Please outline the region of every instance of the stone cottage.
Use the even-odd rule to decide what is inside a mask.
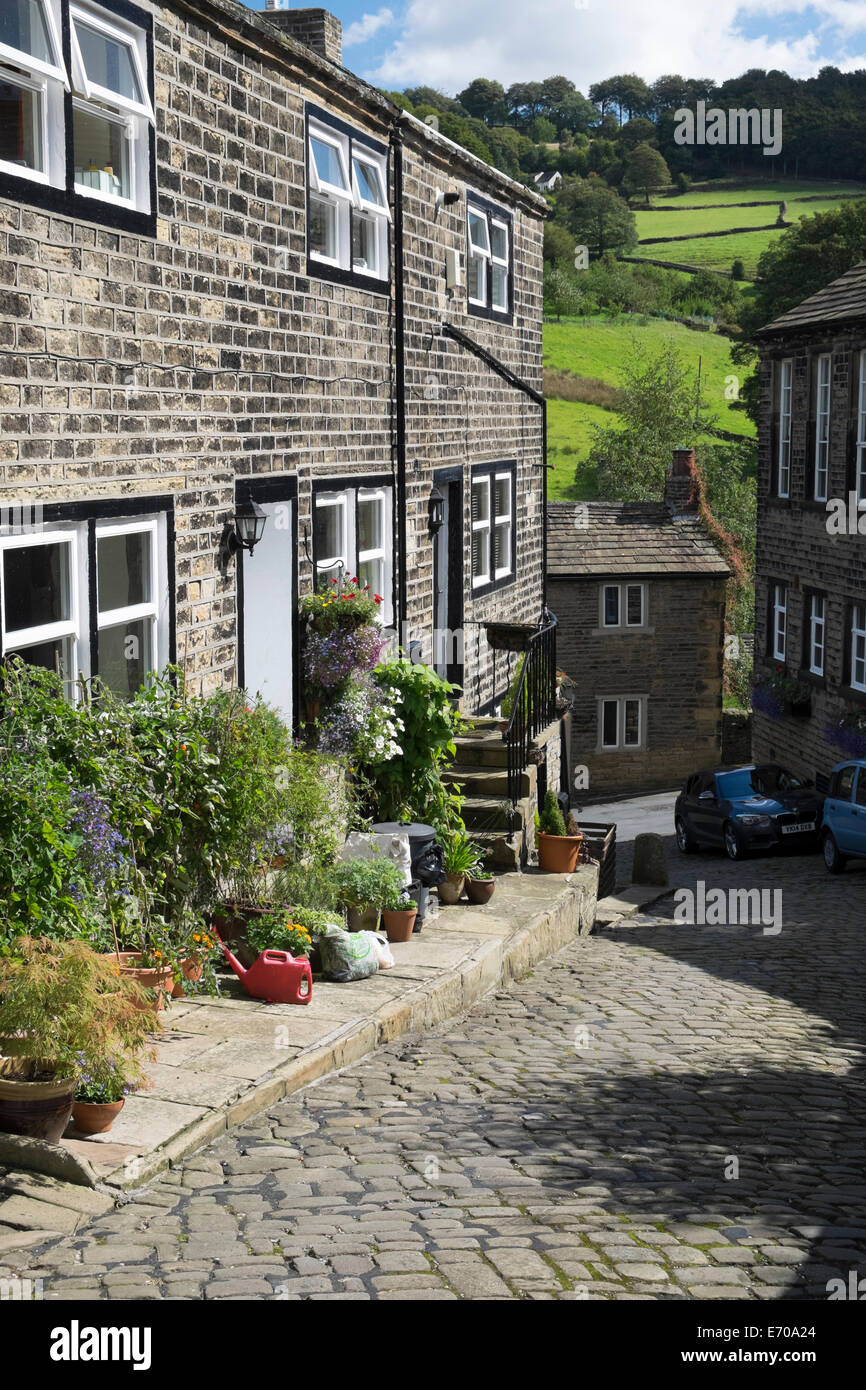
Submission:
[[[829,769],[847,755],[866,753],[866,261],[761,330],[760,407],[756,608],[756,676],[764,688],[756,693],[753,742],[756,758],[778,760],[826,791]]]
[[[558,663],[576,685],[572,715],[570,758],[572,797],[577,801],[674,787],[695,769],[717,763],[720,757],[726,584],[730,571],[698,516],[691,474],[693,450],[676,451],[662,502],[550,502],[548,510],[548,599],[558,618]]]
[[[543,614],[542,199],[414,119],[342,66],[340,23],[323,9],[254,12],[230,0],[3,0],[0,15],[0,636],[3,649],[74,678],[98,674],[120,691],[133,690],[150,670],[177,660],[198,690],[246,684],[293,717],[298,699],[297,597],[324,576],[357,575],[383,596],[382,615],[406,648],[461,684],[467,711],[491,709],[507,688],[514,660],[493,659],[486,638],[487,621],[537,623]]]

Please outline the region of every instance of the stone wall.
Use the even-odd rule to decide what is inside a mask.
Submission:
[[[723,709],[722,716],[721,749],[720,760],[723,765],[734,765],[748,763],[752,760],[752,711],[733,709]]]

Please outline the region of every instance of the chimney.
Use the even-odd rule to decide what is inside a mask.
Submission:
[[[341,21],[324,9],[315,8],[283,9],[280,0],[268,0],[265,16],[269,22],[293,39],[309,48],[338,66],[342,66],[342,30]]]
[[[698,502],[694,476],[695,458],[694,448],[682,446],[674,450],[671,470],[666,479],[664,494],[664,499],[673,515],[697,511]]]

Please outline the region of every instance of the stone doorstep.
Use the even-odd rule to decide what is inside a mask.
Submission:
[[[675,890],[670,886],[632,884],[617,889],[615,893],[599,900],[596,905],[595,926],[608,926],[618,922],[622,919],[634,916],[644,908],[669,895]]]
[[[161,1099],[139,1096],[141,1120],[146,1130],[148,1108],[160,1111],[161,1142],[150,1149],[135,1144],[136,1134],[127,1128],[119,1140],[107,1134],[103,1141],[65,1140],[58,1146],[18,1143],[51,1152],[47,1155],[31,1151],[28,1163],[4,1153],[0,1134],[0,1161],[17,1168],[44,1169],[92,1188],[105,1183],[95,1200],[113,1202],[107,1194],[137,1188],[206,1144],[308,1084],[350,1065],[404,1032],[422,1031],[466,1010],[483,994],[525,974],[536,962],[591,930],[597,869],[582,865],[578,872],[554,883],[553,876],[537,874],[502,876],[497,907],[474,932],[460,905],[442,910],[435,928],[428,929],[422,941],[426,971],[399,976],[399,964],[411,965],[414,940],[398,951],[402,959],[388,981],[399,988],[371,995],[369,1013],[328,1030],[327,1035],[290,1056],[221,1104],[207,1105],[172,1102],[164,1091],[164,1077],[171,1067],[161,1067]],[[3,1212],[7,1207],[22,1233],[39,1219],[42,1232],[63,1234],[85,1217],[69,1198],[67,1206],[27,1187],[28,1175],[19,1173],[21,1184],[0,1207],[0,1223],[14,1224]],[[241,1001],[233,1000],[226,1014],[226,1036],[231,1037]],[[436,970],[436,941],[451,964]],[[201,1036],[203,1046],[212,1046],[220,1037],[214,1032]],[[174,1132],[166,1133],[168,1115],[176,1117]],[[182,1069],[187,1077],[195,1068],[191,1058]],[[12,1249],[6,1233],[0,1230],[3,1246]],[[176,1032],[184,1033],[184,1024],[179,1014]],[[188,1007],[183,1011],[189,1021],[196,1011]],[[279,1024],[292,1015],[272,1015]],[[358,992],[367,982],[345,987]],[[253,1004],[252,1011],[262,1014],[262,1005]],[[334,1020],[330,999],[326,1012]]]

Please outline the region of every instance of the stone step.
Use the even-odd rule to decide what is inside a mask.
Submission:
[[[498,767],[507,768],[507,748],[498,729],[492,732],[476,729],[460,735],[455,740],[455,765],[469,767]]]
[[[526,824],[527,804],[525,800],[519,801],[513,812],[508,798],[480,797],[472,797],[465,800],[461,814],[468,831],[481,830],[517,833]]]
[[[496,869],[518,871],[522,868],[523,834],[519,833],[512,836],[496,831],[476,831],[472,831],[472,840],[484,851],[483,866],[491,871]]]
[[[493,797],[503,799],[508,799],[508,785],[507,768],[485,767],[478,768],[453,766],[442,773],[443,781],[452,784],[458,784],[466,797]],[[537,780],[537,768],[532,765],[520,776],[519,793],[521,797],[531,796]]]

